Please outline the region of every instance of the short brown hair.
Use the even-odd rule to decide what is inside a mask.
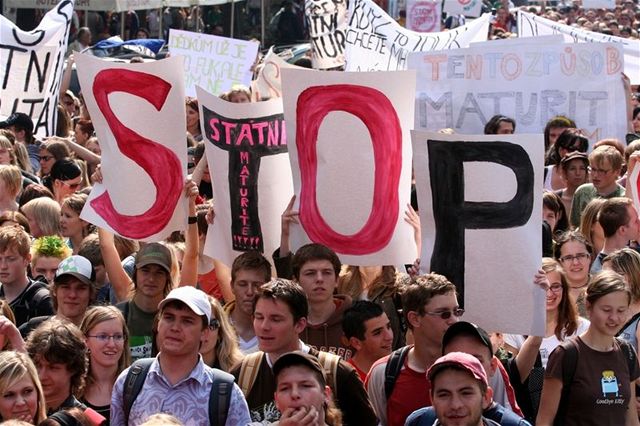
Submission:
[[[624,197],[615,197],[608,199],[606,199],[599,211],[597,220],[603,229],[605,237],[608,238],[612,237],[617,231],[621,227],[627,224],[630,219],[628,211],[628,206],[633,205],[633,201],[628,198]]]
[[[424,307],[434,296],[443,295],[456,291],[455,285],[448,280],[445,276],[434,273],[417,276],[405,289],[401,297],[404,316],[409,328],[413,328],[407,316],[410,311],[416,312],[420,315],[424,315]]]
[[[336,280],[339,275],[341,268],[341,264],[340,260],[335,252],[329,248],[321,244],[315,243],[311,243],[301,246],[296,252],[292,258],[291,265],[294,279],[298,280],[299,278],[300,271],[304,264],[310,261],[321,260],[326,260],[332,263],[336,278]]]
[[[248,251],[236,257],[233,262],[231,270],[231,280],[232,286],[235,281],[237,273],[241,270],[253,270],[262,273],[265,283],[271,279],[272,270],[271,265],[267,259],[260,253],[256,251]]]
[[[271,300],[275,301],[280,300],[288,306],[295,322],[308,316],[308,303],[306,294],[300,285],[292,281],[281,278],[275,278],[262,286],[259,296],[254,300],[254,313],[257,301],[261,299]]]
[[[622,167],[623,163],[623,157],[621,153],[615,148],[609,145],[603,145],[594,149],[589,156],[590,165],[592,162],[599,166],[604,160],[608,161],[613,169],[620,171]]]
[[[26,231],[20,227],[0,227],[0,252],[3,252],[13,248],[24,258],[28,257],[30,252],[30,245],[31,243],[30,238]]]

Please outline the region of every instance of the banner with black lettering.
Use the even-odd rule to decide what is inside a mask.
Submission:
[[[518,37],[536,37],[546,35],[562,34],[566,43],[594,43],[598,42],[619,44],[624,53],[624,72],[631,79],[631,84],[636,85],[640,85],[640,40],[636,39],[618,37],[601,33],[594,32],[571,26],[560,23],[526,12],[518,11],[517,15],[518,25]]]
[[[442,274],[456,285],[460,302],[465,308],[465,320],[480,324],[485,329],[517,334],[545,336],[545,291],[533,284],[534,275],[541,266],[542,243],[542,205],[543,135],[451,135],[412,131],[414,169],[422,229],[422,245],[421,266],[423,270]]]
[[[292,250],[310,242],[321,243],[333,249],[344,263],[352,265],[400,265],[413,262],[417,255],[413,229],[404,219],[410,196],[411,166],[410,130],[413,125],[413,101],[415,90],[415,71],[357,73],[283,69],[284,105],[288,140],[295,141],[289,148],[296,198],[294,209],[299,211],[299,225],[292,225],[290,232]]]
[[[269,258],[280,243],[281,216],[293,195],[291,171],[289,163],[286,127],[280,98],[262,102],[240,104],[227,102],[197,87],[201,121],[213,191],[216,216],[205,243],[205,254],[230,265],[237,256],[243,252],[252,250],[259,251]]]
[[[410,53],[445,50],[467,47],[471,42],[487,41],[490,14],[486,14],[468,24],[448,31],[438,32],[421,33],[408,30],[401,26],[382,9],[371,0],[354,0],[349,3],[348,16],[349,20],[345,36],[346,71],[371,71],[402,70],[407,69],[407,58]]]
[[[181,57],[171,57],[159,61],[140,64],[114,63],[79,54],[76,60],[81,88],[101,145],[103,183],[94,186],[81,215],[84,220],[128,238],[147,241],[162,241],[174,231],[186,229],[187,213],[187,200],[183,191],[187,164],[185,144],[186,121],[184,83]]]
[[[312,64],[314,69],[326,69],[339,67],[344,65],[345,61],[344,53],[345,43],[345,32],[347,25],[347,0],[305,0],[305,14],[309,30],[312,50]]]
[[[460,133],[481,134],[485,125],[493,115],[503,114],[516,120],[516,133],[543,133],[547,121],[558,114],[572,118],[592,143],[605,138],[616,138],[623,140],[626,130],[624,94],[621,75],[624,57],[619,45],[608,43],[563,43],[560,36],[501,40],[474,44],[470,48],[435,52],[410,54],[409,65],[418,70],[418,84],[416,94],[416,129],[437,131],[443,128],[451,128]]]
[[[58,100],[71,19],[73,14],[74,0],[62,0],[53,9],[46,13],[37,28],[31,31],[23,31],[5,17],[0,15],[0,47],[2,60],[0,60],[0,73],[2,80],[0,91],[0,115],[6,117],[15,112],[22,112],[30,116],[34,124],[34,134],[41,137],[54,135],[56,129]]]

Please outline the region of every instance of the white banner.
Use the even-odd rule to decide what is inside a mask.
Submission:
[[[346,0],[305,0],[305,14],[308,26],[312,50],[312,60],[313,68],[318,69],[328,69],[343,66],[345,62],[344,52],[345,44],[345,32],[347,25],[347,9]]]
[[[192,97],[196,96],[196,86],[200,86],[208,92],[217,95],[231,89],[234,84],[240,84],[249,87],[252,77],[251,68],[256,59],[259,43],[192,32],[171,29],[169,37],[169,50],[172,56],[179,55],[184,56],[185,94]]]
[[[407,11],[406,22],[406,27],[410,30],[424,33],[429,32],[439,32],[441,29],[441,25],[442,5],[440,1],[428,0],[407,0],[406,13]]]
[[[76,59],[80,84],[101,146],[103,184],[95,184],[81,215],[84,220],[128,238],[147,241],[161,241],[177,230],[186,229],[187,203],[183,188],[186,174],[185,130],[186,126],[182,58],[174,57],[142,64],[126,64],[109,62],[86,55],[79,55]]]
[[[205,242],[205,254],[230,266],[240,253],[251,250],[259,251],[269,258],[280,243],[281,216],[293,195],[292,175],[289,161],[286,129],[282,107],[282,98],[262,102],[238,104],[221,100],[198,87],[197,93],[199,101],[200,115],[215,203],[216,217]]]
[[[78,10],[101,11],[106,11],[125,12],[129,10],[155,9],[163,6],[162,0],[76,0],[75,9]],[[59,0],[4,0],[9,7],[20,8],[30,8],[47,9],[55,7]]]
[[[518,37],[530,37],[555,34],[561,34],[566,42],[581,43],[607,42],[619,44],[624,53],[624,72],[631,79],[631,84],[636,85],[640,84],[640,40],[629,39],[588,31],[556,22],[526,12],[518,11],[517,17],[518,21]]]
[[[476,17],[480,16],[483,4],[482,0],[444,0],[443,11],[449,15],[464,15],[468,17]]]
[[[289,146],[296,198],[294,209],[299,211],[300,226],[292,225],[290,232],[292,250],[310,242],[321,243],[333,249],[344,263],[352,265],[399,265],[413,262],[417,256],[412,227],[403,220],[410,196],[411,154],[409,129],[413,126],[413,101],[415,90],[415,71],[356,73],[283,69],[284,105],[288,139],[296,143]]]
[[[407,56],[412,52],[436,51],[466,47],[473,42],[486,41],[488,32],[489,20],[490,15],[485,15],[464,26],[458,27],[449,31],[430,33],[419,33],[405,29],[396,22],[371,0],[352,0],[349,5],[349,22],[346,34],[346,71],[371,71],[402,70],[407,69]]]
[[[36,29],[29,31],[23,31],[5,17],[0,15],[0,43],[2,51],[2,59],[0,63],[0,76],[2,77],[0,89],[0,115],[6,117],[15,112],[23,112],[30,116],[34,124],[34,134],[41,137],[55,135],[57,116],[57,107],[70,23],[72,16],[74,4],[73,0],[64,0],[46,14]]]
[[[542,248],[542,205],[543,135],[449,135],[412,131],[413,161],[423,237],[421,263],[422,269],[443,274],[456,285],[465,309],[465,320],[477,323],[487,330],[499,330],[510,333],[545,336],[545,291],[533,284],[534,275],[540,267]]]
[[[257,75],[256,79],[251,82],[251,93],[253,102],[282,97],[282,93],[281,70],[285,68],[293,68],[300,69],[302,68],[289,63],[284,60],[270,49],[264,58]]]
[[[416,97],[416,129],[436,131],[443,128],[452,128],[458,133],[481,134],[487,121],[495,114],[506,115],[516,120],[516,133],[542,133],[548,120],[557,115],[564,115],[574,120],[592,142],[611,137],[623,140],[626,129],[626,108],[621,77],[623,55],[619,45],[602,43],[564,44],[555,36],[532,39],[513,39],[474,44],[470,48],[437,52],[412,54],[409,58],[409,66],[418,70],[418,83]]]

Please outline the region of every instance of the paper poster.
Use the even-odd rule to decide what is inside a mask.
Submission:
[[[412,52],[422,52],[467,47],[471,42],[486,41],[489,27],[489,15],[487,14],[466,25],[444,32],[420,33],[408,30],[402,27],[371,0],[355,0],[350,2],[348,15],[350,19],[346,33],[346,71],[371,71],[402,70],[407,69],[407,56]]]
[[[294,68],[299,69],[303,68],[294,65],[287,62],[279,56],[271,48],[265,56],[262,64],[259,69],[256,79],[251,82],[252,102],[282,97],[281,69],[285,68]]]
[[[534,276],[541,264],[542,242],[542,180],[544,135],[450,135],[412,131],[415,178],[423,237],[421,261],[422,269],[442,274],[455,284],[465,309],[465,320],[481,324],[484,329],[517,334],[545,336],[545,292],[533,284]]]
[[[184,57],[184,75],[186,96],[196,97],[196,85],[201,87],[206,91],[215,95],[219,95],[231,89],[233,85],[240,84],[249,87],[252,79],[252,72],[251,68],[256,60],[259,43],[186,31],[171,29],[169,37],[169,50],[172,56],[179,55]]]
[[[312,50],[312,64],[314,69],[327,69],[339,67],[345,64],[344,50],[345,46],[345,32],[347,25],[347,0],[305,0],[305,15],[308,27]]]
[[[407,0],[407,4],[406,8],[407,14],[406,23],[407,29],[419,32],[439,32],[441,29],[441,24],[442,6],[441,2],[430,0]]]
[[[570,117],[592,142],[606,138],[625,138],[626,121],[618,119],[626,115],[623,87],[620,76],[624,57],[618,44],[604,43],[567,44],[558,41],[558,35],[533,39],[512,39],[473,44],[470,48],[436,52],[411,54],[409,58],[409,66],[418,70],[418,83],[416,95],[416,129],[436,131],[443,128],[453,128],[457,133],[480,134],[491,117],[497,114],[508,116],[516,120],[516,133],[543,133],[547,121],[558,114]]]
[[[184,87],[181,57],[171,57],[159,61],[140,64],[127,64],[110,62],[79,54],[76,61],[81,89],[101,146],[103,183],[94,186],[81,215],[84,220],[128,238],[152,242],[164,240],[173,231],[185,229],[187,218],[187,200],[184,193],[187,160],[185,145],[186,120]]]
[[[629,178],[630,180],[630,185],[632,194],[632,197],[636,211],[640,212],[640,184],[639,180],[640,176],[640,167],[638,164],[634,169],[632,173]]]
[[[615,9],[616,4],[614,0],[583,0],[581,8],[586,9]]]
[[[2,78],[0,89],[0,116],[7,117],[16,112],[22,112],[30,116],[34,124],[34,134],[40,137],[51,136],[55,134],[57,118],[57,107],[70,24],[73,12],[74,0],[65,0],[46,13],[37,28],[31,31],[23,31],[5,17],[0,14],[0,46],[2,58],[0,62],[0,74]]]
[[[619,44],[624,53],[624,72],[630,79],[632,85],[640,85],[640,40],[624,38],[594,32],[566,25],[537,16],[526,12],[518,11],[517,17],[518,21],[518,37],[531,37],[555,34],[562,34],[566,43],[587,43],[602,42]]]
[[[483,4],[482,0],[444,0],[443,12],[447,13],[449,15],[463,15],[469,17],[479,17],[481,14]]]
[[[207,159],[212,182],[216,216],[205,243],[205,254],[231,265],[236,257],[246,251],[252,250],[259,251],[269,258],[280,244],[281,217],[293,194],[292,176],[289,163],[287,137],[281,98],[262,102],[238,104],[221,100],[198,87],[197,94],[199,100],[200,114]]]
[[[100,11],[106,11],[125,12],[129,10],[152,9],[162,8],[163,4],[163,0],[81,0],[76,1],[75,10]],[[9,7],[24,8],[48,9],[55,7],[61,0],[3,0]]]
[[[290,228],[292,250],[310,242],[321,243],[333,249],[345,264],[366,266],[377,265],[399,265],[413,262],[417,256],[412,227],[403,220],[410,196],[411,154],[409,129],[413,126],[413,101],[415,89],[415,71],[354,73],[283,69],[284,105],[288,140],[296,142],[289,146],[296,198],[294,209],[299,211],[300,225]]]

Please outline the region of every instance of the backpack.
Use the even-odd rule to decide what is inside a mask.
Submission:
[[[209,398],[209,424],[213,426],[224,426],[226,422],[229,409],[234,380],[233,376],[220,370],[213,369],[214,375]],[[124,385],[123,394],[123,405],[125,417],[125,424],[128,424],[130,412],[133,404],[141,390],[145,381],[151,365],[155,358],[144,358],[136,361],[132,364],[127,373]]]
[[[392,352],[389,357],[385,369],[385,375],[384,386],[385,396],[387,400],[390,398],[397,379],[399,375],[409,350],[411,346],[405,346]]]
[[[563,383],[560,400],[554,422],[554,426],[562,426],[566,415],[567,403],[570,393],[571,384],[575,374],[578,358],[578,349],[576,340],[573,338],[562,342],[560,346],[564,347],[565,353],[562,362],[562,367],[563,375],[562,379]],[[635,365],[638,361],[635,351],[629,343],[619,338],[615,338],[623,353],[627,361],[629,373],[633,371]],[[633,381],[629,384],[633,387]]]
[[[29,279],[29,284],[25,291],[21,294],[19,298],[13,301],[10,306],[18,322],[21,318],[26,318],[25,323],[31,318],[44,315],[50,315],[53,313],[43,312],[36,312],[34,316],[31,315],[32,306],[39,306],[46,298],[50,297],[50,294],[48,284],[42,281]]]
[[[245,356],[241,364],[238,379],[238,385],[245,396],[248,396],[255,382],[264,354],[262,350]],[[323,368],[325,372],[326,381],[332,390],[335,399],[337,396],[337,368],[341,357],[330,353],[319,351],[317,358],[320,364]]]

